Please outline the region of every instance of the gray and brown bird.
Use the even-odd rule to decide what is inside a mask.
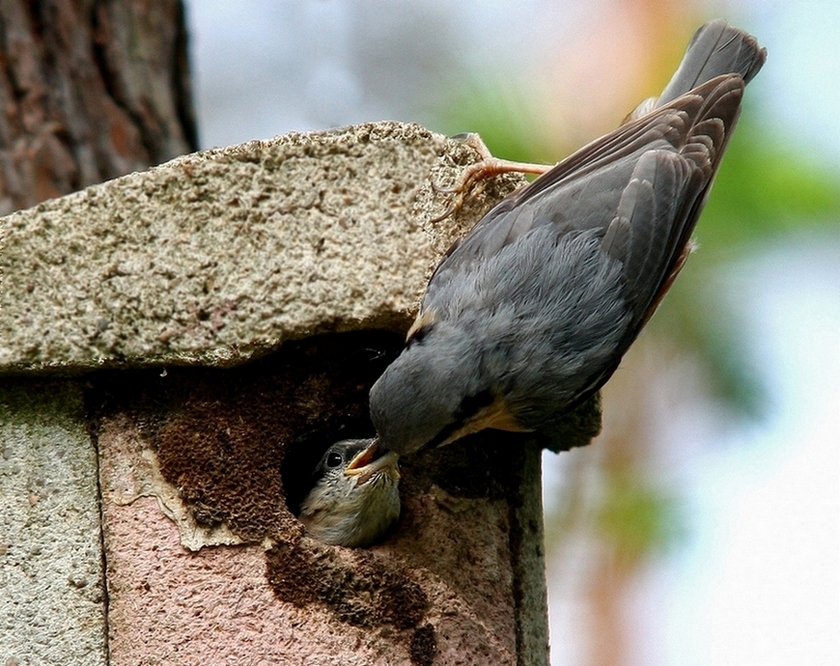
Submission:
[[[310,536],[327,544],[354,547],[368,546],[380,538],[400,516],[400,503],[398,487],[399,473],[396,454],[382,449],[374,439],[342,440],[329,447],[314,470],[311,489],[301,504],[298,518],[305,525]]]
[[[690,238],[739,115],[744,88],[762,67],[767,53],[751,36],[718,20],[702,26],[692,38],[680,67],[659,98],[643,102],[621,127],[585,146],[497,205],[451,248],[432,275],[404,350],[371,388],[369,409],[382,446],[403,455],[446,443],[486,428],[540,433],[553,450],[568,448],[563,426],[564,415],[596,393],[611,375],[674,281],[691,250]]]

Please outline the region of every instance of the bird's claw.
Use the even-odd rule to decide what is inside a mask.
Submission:
[[[452,201],[442,214],[432,219],[431,223],[436,223],[458,212],[468,200],[475,196],[474,188],[477,183],[486,178],[494,175],[492,171],[486,171],[486,160],[470,165],[461,175],[454,185],[449,187],[443,187],[432,181],[431,185],[432,189],[436,194],[449,195],[454,195]]]
[[[463,138],[463,142],[475,150],[479,155],[481,159],[467,167],[453,186],[443,187],[432,181],[431,186],[435,194],[454,195],[454,199],[442,214],[432,219],[431,223],[436,223],[456,213],[474,195],[472,191],[477,183],[491,177],[512,172],[536,174],[540,175],[554,166],[510,161],[494,158],[477,133],[468,133],[451,138]]]

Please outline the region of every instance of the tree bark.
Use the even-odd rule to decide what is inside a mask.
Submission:
[[[157,163],[198,148],[192,104],[183,7],[179,0],[142,1],[87,0],[28,2],[21,0],[0,0],[0,216]]]

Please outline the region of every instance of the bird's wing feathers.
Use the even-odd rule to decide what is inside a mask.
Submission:
[[[737,118],[744,83],[739,75],[725,75],[714,79],[644,117],[631,122],[589,144],[490,211],[444,258],[430,281],[422,309],[431,308],[452,279],[491,257],[535,228],[551,224],[557,236],[588,229],[602,229],[604,260],[614,259],[623,263],[624,293],[639,329],[650,315],[649,308],[661,298],[660,290],[670,284],[698,217],[727,140]]]
[[[675,142],[684,120],[679,112],[669,108],[627,124],[585,146],[562,161],[529,185],[511,195],[494,208],[465,236],[452,245],[432,278],[460,264],[478,261],[493,255],[535,226],[558,221],[553,213],[562,215],[563,223],[558,225],[558,233],[601,225],[600,216],[605,212],[603,206],[593,206],[592,195],[617,197],[620,178],[610,178],[622,161],[659,141]],[[598,222],[593,223],[592,212],[598,214]],[[593,185],[599,190],[593,193]],[[605,192],[612,186],[613,192]]]

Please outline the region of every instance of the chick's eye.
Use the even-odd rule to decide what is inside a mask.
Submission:
[[[336,452],[331,452],[327,457],[326,463],[329,468],[335,468],[341,465],[343,461],[341,454]]]

